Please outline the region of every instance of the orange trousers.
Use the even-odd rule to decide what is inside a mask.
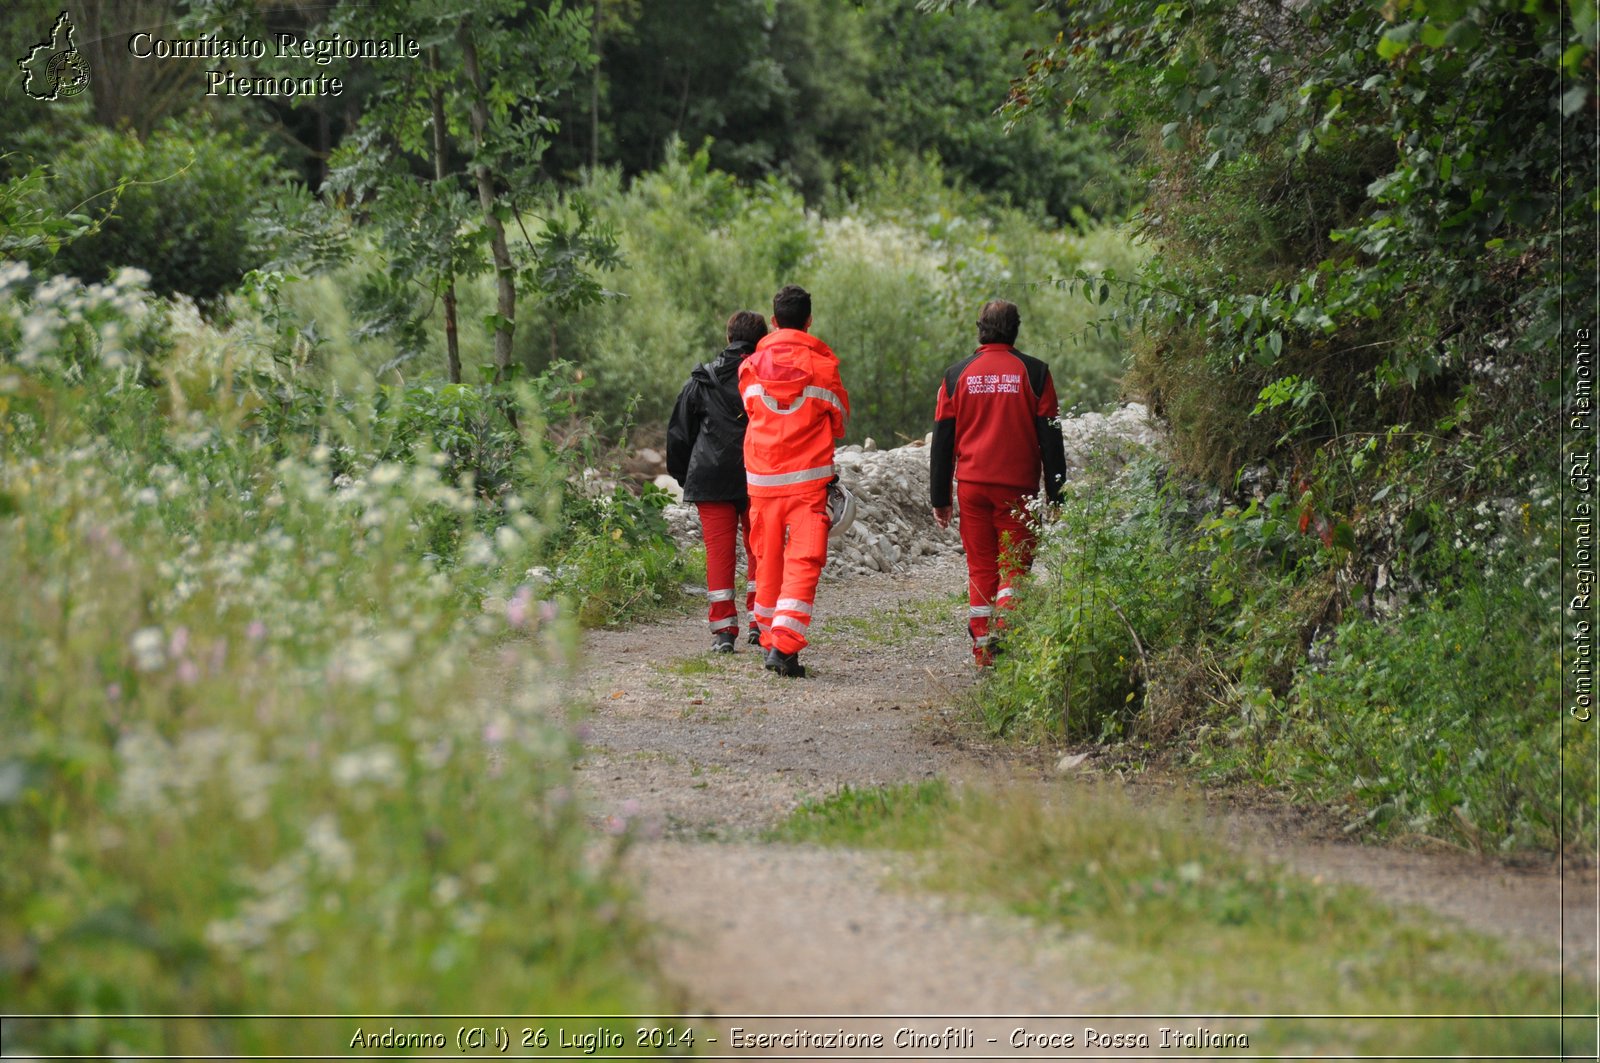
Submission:
[[[713,635],[725,630],[737,632],[739,627],[734,586],[737,564],[737,542],[742,537],[745,549],[747,585],[746,612],[752,615],[750,629],[756,629],[753,617],[756,588],[756,564],[751,539],[751,520],[748,505],[729,501],[695,503],[700,517],[706,554],[706,570],[709,627]]]
[[[751,498],[752,537],[757,559],[757,577],[754,613],[761,635],[761,646],[791,655],[806,646],[818,581],[826,560],[829,524],[825,483],[801,494]]]
[[[1025,507],[1036,493],[1026,489],[960,482],[956,491],[960,509],[959,528],[969,574],[969,628],[975,657],[980,666],[992,663],[992,647],[998,631],[1004,626],[1004,612],[1013,606],[1013,582],[1030,568],[1037,536]]]

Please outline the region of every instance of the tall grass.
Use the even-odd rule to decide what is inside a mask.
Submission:
[[[486,503],[426,460],[334,468],[340,454],[314,435],[264,435],[257,428],[272,389],[250,385],[251,346],[197,322],[173,321],[128,278],[91,291],[0,263],[0,575],[0,839],[0,990],[9,1011],[63,1013],[616,1013],[658,1005],[638,926],[613,863],[589,858],[594,838],[566,786],[575,726],[553,698],[552,668],[572,628],[523,576],[542,529],[526,512],[487,535],[469,520],[455,564],[422,549],[440,512],[474,513]],[[37,1052],[327,1052],[326,1032],[262,1021],[7,1024],[7,1048]],[[491,615],[478,606],[489,591],[505,604]]]

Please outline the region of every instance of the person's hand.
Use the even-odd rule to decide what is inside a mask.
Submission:
[[[932,512],[936,522],[941,529],[949,527],[952,515],[952,506],[945,506],[943,507],[933,507]]]

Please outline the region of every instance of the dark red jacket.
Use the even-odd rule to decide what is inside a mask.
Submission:
[[[1042,473],[1048,500],[1058,502],[1065,475],[1064,446],[1057,418],[1058,403],[1048,366],[1004,343],[982,344],[972,355],[946,369],[938,395],[930,460],[930,495],[934,508],[951,506],[951,475],[965,482],[1016,488],[1030,493],[1038,491]]]

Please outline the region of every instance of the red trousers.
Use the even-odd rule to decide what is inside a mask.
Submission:
[[[737,632],[739,626],[735,600],[736,549],[738,539],[743,539],[747,564],[746,571],[747,582],[746,611],[752,615],[751,629],[755,628],[753,613],[756,594],[756,562],[751,540],[751,519],[748,505],[725,500],[725,502],[695,502],[699,513],[706,552],[706,576],[708,596],[708,620],[713,634],[726,630]]]
[[[985,665],[992,661],[991,647],[996,634],[1004,625],[1003,612],[1012,607],[1014,580],[1030,568],[1037,535],[1025,507],[1035,494],[1033,490],[958,481],[959,528],[969,573],[969,628],[976,660]]]
[[[826,559],[829,524],[825,483],[800,494],[769,497],[751,496],[752,533],[758,564],[754,614],[760,629],[762,647],[791,655],[806,646],[817,584]]]

